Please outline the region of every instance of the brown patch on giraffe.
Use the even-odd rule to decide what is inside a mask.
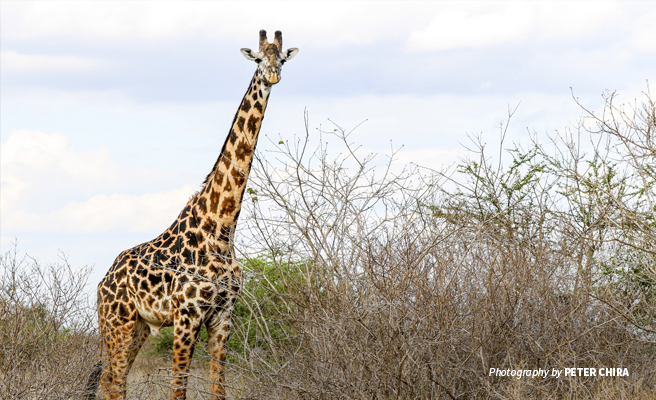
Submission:
[[[211,276],[216,276],[219,272],[220,270],[216,263],[212,264],[210,264],[209,269]],[[220,252],[220,250],[216,249],[213,251],[216,253]]]
[[[234,198],[226,196],[223,201],[221,205],[221,209],[219,215],[223,216],[231,214],[235,211],[236,207],[236,203]]]
[[[198,262],[199,266],[204,267],[209,263],[209,260],[206,253],[206,251],[204,248],[199,250]]]
[[[251,135],[255,135],[258,129],[258,123],[260,122],[260,118],[253,115],[251,115],[248,120],[248,129],[251,134]]]
[[[118,306],[117,311],[117,315],[120,317],[127,317],[131,314],[130,311],[129,307],[124,303],[120,303]]]
[[[232,143],[234,143],[238,136],[234,131],[234,129],[231,129],[228,135],[228,139],[226,139]]]
[[[164,251],[160,251],[158,257],[157,262],[159,262],[159,264],[163,264],[167,261],[169,260],[169,255]]]
[[[251,104],[249,100],[248,99],[244,99],[243,104],[242,102],[241,110],[245,111],[243,112],[247,112],[250,110],[251,106]]]
[[[241,170],[237,171],[234,167],[231,171],[231,175],[233,176],[235,183],[238,187],[242,187],[244,185],[246,178],[246,174],[242,171]],[[243,187],[242,189],[242,195],[243,193]]]
[[[197,202],[199,209],[201,212],[202,213],[206,213],[207,211],[206,201],[205,197],[199,196]]]
[[[229,151],[224,149],[223,153],[223,157],[221,157],[221,160],[224,165],[225,168],[227,169],[231,164],[232,153]]]
[[[231,228],[227,226],[222,226],[220,232],[219,236],[219,240],[228,243],[230,239]]]
[[[193,207],[191,211],[191,214],[189,218],[189,227],[192,228],[197,228],[198,226],[198,219],[196,207]]]
[[[166,249],[170,248],[173,243],[175,239],[175,237],[173,236],[169,236],[162,245],[162,247]]]
[[[235,150],[235,156],[237,160],[243,161],[248,157],[250,156],[252,152],[252,148],[251,147],[246,141],[242,139],[237,146]],[[233,178],[236,175],[232,174]],[[251,124],[250,123],[250,119],[249,120],[249,124]],[[249,125],[249,130],[251,126]],[[234,167],[233,170],[234,172]]]
[[[260,112],[261,113],[263,113],[263,108],[260,102],[258,101],[256,101],[254,105],[254,108]]]
[[[191,323],[191,319],[195,319],[195,318],[199,317],[199,315],[198,311],[195,306],[191,306],[182,310],[182,314],[188,317],[189,318],[183,319],[183,321],[187,328],[190,328]]]
[[[116,271],[114,275],[114,279],[117,281],[119,281],[123,280],[126,276],[126,270],[124,269],[120,269]],[[123,264],[122,262],[121,264]]]
[[[224,191],[224,192],[228,193],[232,191],[232,186],[230,182],[230,179],[226,179],[225,185],[223,189]]]
[[[202,229],[206,232],[212,235],[216,233],[217,225],[216,221],[215,221],[211,218],[207,218],[205,224],[204,224]]]
[[[176,240],[172,246],[171,246],[170,250],[172,254],[179,254],[182,248],[183,244],[183,242],[182,237],[178,236],[176,239]]]
[[[194,263],[194,252],[193,252],[188,248],[186,248],[182,251],[181,256],[182,254],[184,264],[189,265],[193,265]],[[191,268],[188,267],[188,273],[194,273]]]
[[[190,205],[188,203],[183,210],[181,212],[178,218],[181,219],[182,219],[186,218],[191,209]]]
[[[241,133],[242,132],[244,131],[244,126],[245,122],[246,122],[244,117],[240,116],[237,121],[236,125]],[[232,141],[230,142],[234,144],[234,140],[230,140]],[[234,133],[232,130],[230,131]],[[236,137],[235,138],[236,140]]]
[[[149,273],[148,279],[151,285],[154,287],[158,286],[162,281],[162,277],[161,274],[157,273],[151,273],[150,275]]]
[[[207,301],[210,301],[213,295],[213,292],[210,287],[203,287],[205,288],[200,288],[199,293],[201,297]]]
[[[220,197],[219,193],[212,189],[211,193],[210,194],[210,207],[209,209],[211,213],[216,213]]]
[[[217,172],[215,175],[215,181],[216,185],[221,186],[223,182],[224,178],[224,174],[217,171]]]
[[[187,246],[194,247],[192,248],[197,248],[198,246],[197,235],[193,232],[189,231],[185,233],[185,235],[187,240],[186,242]]]

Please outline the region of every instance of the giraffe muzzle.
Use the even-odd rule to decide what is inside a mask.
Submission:
[[[268,80],[271,85],[276,84],[281,80],[280,74],[276,73],[272,73],[268,78]]]

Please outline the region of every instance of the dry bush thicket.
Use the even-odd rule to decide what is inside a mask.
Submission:
[[[88,269],[74,270],[64,257],[59,263],[43,266],[36,260],[19,254],[15,246],[13,250],[1,255],[0,262],[0,400],[30,399],[62,399],[79,398],[84,394],[87,378],[98,357],[98,339],[94,334],[95,318],[90,301],[86,298],[84,289],[89,273]]]
[[[270,268],[249,272],[266,302],[245,289],[242,302],[250,308],[249,322],[257,326],[257,340],[246,341],[240,352],[233,352],[232,365],[243,398],[355,399],[558,398],[652,398],[656,393],[654,375],[655,262],[654,191],[656,158],[654,104],[647,93],[643,104],[618,107],[610,94],[600,115],[585,111],[578,130],[563,132],[547,146],[536,142],[528,150],[515,146],[508,151],[506,164],[491,159],[480,141],[472,159],[463,161],[455,173],[447,175],[416,167],[394,174],[391,158],[386,168],[374,168],[371,156],[360,157],[341,127],[330,133],[320,132],[319,146],[311,148],[309,138],[279,143],[279,154],[266,156],[267,163],[256,168],[251,178],[250,205],[241,222],[243,248],[259,250]],[[560,369],[575,367],[628,369],[629,377],[516,378],[488,376],[489,369]],[[331,134],[343,145],[340,154],[330,154],[324,140]]]
[[[615,95],[608,95],[600,114],[586,110],[578,128],[560,133],[548,143],[533,142],[529,148],[511,146],[504,156],[492,157],[479,137],[471,156],[448,174],[412,165],[400,171],[391,157],[385,162],[353,145],[343,128],[309,133],[291,143],[280,139],[277,150],[257,160],[250,177],[236,244],[246,274],[241,299],[237,304],[229,349],[226,383],[231,399],[573,399],[577,398],[646,399],[655,397],[656,267],[655,189],[656,179],[656,108],[647,92],[643,101],[632,106],[616,104]],[[0,327],[3,338],[0,350],[3,398],[74,398],[96,358],[95,334],[74,297],[50,290],[56,276],[40,273],[19,277],[49,290],[49,296],[30,296],[14,278],[2,280]],[[169,364],[141,353],[129,381],[128,398],[165,398]],[[524,378],[489,376],[490,368],[559,370],[576,367],[628,369],[629,376],[602,377],[596,376]],[[207,353],[200,350],[192,365],[190,399],[207,398]],[[20,272],[16,258],[3,258],[4,275],[15,277]],[[73,367],[63,368],[62,355],[74,359]],[[67,276],[74,292],[82,283]],[[21,332],[45,334],[28,340]],[[5,367],[7,357],[22,361]],[[154,341],[163,349],[165,335]]]

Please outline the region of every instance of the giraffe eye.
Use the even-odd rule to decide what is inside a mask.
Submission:
[[[262,60],[260,58],[256,58],[254,61],[257,63],[260,63]]]
[[[284,65],[286,61],[287,60],[282,59],[284,60],[281,60],[281,65]]]

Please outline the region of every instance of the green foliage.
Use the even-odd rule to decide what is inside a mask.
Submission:
[[[174,327],[165,327],[160,330],[158,335],[152,337],[152,344],[149,352],[153,355],[160,356],[168,359],[172,359],[174,338]],[[207,357],[207,342],[208,338],[206,326],[203,325],[200,332],[198,342],[194,352],[194,359]]]
[[[476,160],[466,160],[457,167],[460,182],[454,192],[445,191],[445,203],[439,207],[435,206],[430,207],[432,215],[451,224],[470,226],[485,226],[489,231],[501,236],[523,241],[532,240],[539,236],[543,238],[548,237],[553,229],[553,225],[547,220],[552,216],[549,209],[545,207],[548,191],[552,184],[551,172],[546,162],[541,156],[537,146],[526,150],[516,146],[505,151],[510,157],[509,165],[505,166],[499,162],[496,166],[486,155],[484,146],[479,144],[480,159]]]
[[[254,349],[267,347],[271,340],[278,342],[287,340],[290,328],[280,316],[286,312],[284,298],[302,277],[301,272],[303,268],[307,267],[307,263],[279,262],[267,257],[261,256],[240,261],[244,272],[244,283],[241,291],[241,295],[233,310],[232,328],[227,347],[233,353],[244,354]],[[161,328],[159,335],[153,337],[150,354],[167,358],[172,358],[174,336],[173,327]],[[201,359],[208,357],[207,346],[208,334],[204,324],[201,328],[199,339],[193,357]]]

